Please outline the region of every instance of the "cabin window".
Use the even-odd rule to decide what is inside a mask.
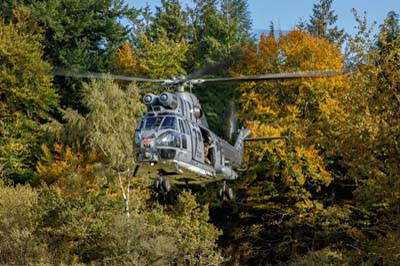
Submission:
[[[186,135],[182,135],[182,148],[187,149],[187,136]]]
[[[175,129],[176,131],[177,127],[177,124],[176,117],[165,117],[165,118],[162,124],[161,129]]]
[[[188,133],[185,127],[184,126],[183,122],[181,121],[183,120],[179,120],[179,124],[181,133],[188,134]]]
[[[184,119],[183,124],[185,129],[188,135],[190,135],[190,127],[186,119],[185,121]]]
[[[188,102],[187,103],[188,108],[190,115],[190,117],[193,121],[193,112],[191,104]]]
[[[182,98],[179,98],[181,106],[181,110],[184,117],[185,115],[185,106],[183,101]]]
[[[185,149],[187,149],[187,137],[186,135],[187,133],[183,124],[182,120],[179,120],[179,124],[180,130],[182,134],[181,133],[182,139],[182,147]]]

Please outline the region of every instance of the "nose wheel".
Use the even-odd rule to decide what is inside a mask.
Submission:
[[[232,200],[233,198],[234,197],[232,188],[231,188],[226,185],[226,181],[224,181],[222,188],[219,189],[217,195],[220,200],[223,200],[225,196],[226,196],[228,200]]]
[[[171,186],[168,180],[163,178],[164,177],[158,177],[154,182],[154,191],[158,193],[162,193],[160,192],[166,193],[170,192],[171,188]]]

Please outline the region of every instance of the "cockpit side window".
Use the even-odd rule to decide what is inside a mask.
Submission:
[[[177,127],[177,124],[176,117],[165,117],[165,118],[162,124],[161,129],[175,129],[176,131]]]

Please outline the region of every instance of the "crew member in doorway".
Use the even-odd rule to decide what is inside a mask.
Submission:
[[[204,151],[205,163],[211,165],[211,162],[209,158],[209,153],[210,145],[209,141],[205,141],[204,146]]]

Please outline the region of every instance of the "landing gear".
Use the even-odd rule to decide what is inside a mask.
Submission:
[[[231,188],[226,185],[226,181],[224,181],[222,188],[219,189],[217,195],[220,200],[223,200],[225,196],[226,196],[228,200],[232,200],[233,198],[234,197],[232,188]]]
[[[168,180],[161,177],[160,177],[154,181],[154,191],[159,193],[161,192],[166,193],[170,192],[171,188],[171,186]]]

